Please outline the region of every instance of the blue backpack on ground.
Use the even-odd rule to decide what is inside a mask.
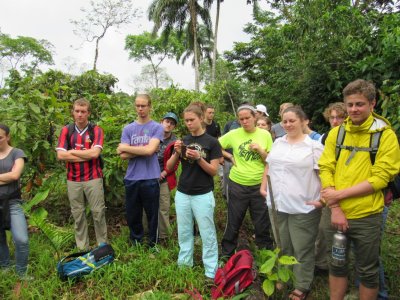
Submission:
[[[113,261],[115,257],[115,253],[110,244],[103,243],[96,248],[92,250],[87,252],[83,252],[72,254],[63,258],[57,265],[57,273],[61,280],[74,279],[84,276],[101,267],[105,265],[109,264]]]

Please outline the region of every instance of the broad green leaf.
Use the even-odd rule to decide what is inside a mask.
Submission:
[[[30,225],[34,226],[39,227],[43,220],[45,220],[47,217],[48,213],[44,208],[40,207],[32,212],[29,216],[29,221]]]
[[[46,190],[38,192],[30,201],[26,202],[23,204],[23,208],[25,212],[29,213],[32,207],[36,205],[45,200],[48,196],[50,189],[46,189]]]
[[[276,257],[272,257],[269,259],[261,266],[260,271],[262,273],[266,274],[270,273],[274,266],[276,261]]]
[[[286,255],[279,257],[279,263],[283,265],[289,265],[298,264],[298,262],[295,257],[291,256],[284,256]]]
[[[275,290],[275,286],[274,282],[267,279],[263,281],[262,287],[264,292],[267,296],[271,296],[274,292]]]
[[[247,292],[245,292],[234,296],[231,300],[237,300],[244,299],[251,294]]]
[[[34,113],[39,114],[40,114],[40,107],[35,104],[31,102],[29,103],[28,104],[29,107]]]
[[[41,141],[36,141],[32,148],[32,151],[35,151],[38,147],[40,145]]]
[[[268,279],[272,281],[277,281],[279,278],[277,273],[273,273],[273,274],[267,276]],[[278,271],[279,273],[279,270]]]
[[[280,280],[284,282],[287,282],[290,278],[290,270],[289,270],[286,268],[280,268],[278,271],[278,275]]]

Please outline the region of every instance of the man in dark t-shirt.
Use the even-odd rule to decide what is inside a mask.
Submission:
[[[205,117],[204,121],[206,125],[206,133],[215,138],[217,138],[221,136],[221,133],[220,126],[214,121],[215,111],[214,107],[210,105],[207,105],[206,111],[205,113]]]

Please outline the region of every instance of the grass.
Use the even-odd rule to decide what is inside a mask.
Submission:
[[[142,246],[131,246],[128,242],[128,228],[124,226],[114,226],[110,231],[110,237],[111,243],[116,253],[116,259],[114,263],[99,270],[76,282],[69,281],[63,282],[58,279],[56,272],[56,266],[58,258],[46,239],[39,231],[30,232],[30,257],[29,274],[35,279],[21,284],[14,272],[0,273],[0,299],[97,299],[190,299],[189,295],[184,291],[196,289],[203,295],[204,299],[210,299],[210,289],[204,285],[204,271],[201,260],[201,245],[195,245],[195,266],[191,268],[178,268],[176,261],[179,249],[177,242],[176,224],[172,223],[173,232],[166,246],[159,246],[159,253]],[[400,289],[398,284],[400,260],[400,204],[397,200],[390,209],[382,245],[382,255],[385,267],[391,299],[399,299]],[[309,299],[328,299],[327,276],[317,276],[314,282],[312,292]],[[215,216],[219,240],[221,238],[225,224],[226,206],[217,189],[217,204]],[[249,238],[252,248],[252,227],[251,223],[247,217],[244,226],[244,231]],[[263,299],[259,288],[246,291],[254,299]],[[66,255],[73,251],[73,245],[68,249],[63,249]],[[352,287],[348,293],[353,294],[357,293]],[[274,299],[283,299],[283,295],[277,295]],[[109,224],[118,224],[115,220],[110,220]],[[124,217],[121,213],[119,217],[121,224]]]

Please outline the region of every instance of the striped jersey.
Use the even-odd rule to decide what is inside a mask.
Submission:
[[[56,151],[66,151],[71,149],[80,150],[85,150],[94,147],[98,147],[103,148],[104,134],[102,128],[96,125],[89,125],[89,123],[82,131],[76,125],[72,135],[70,132],[70,140],[68,144],[68,125],[63,127],[60,134]],[[67,162],[67,180],[78,182],[87,181],[103,177],[102,169],[101,169],[99,156],[98,158],[82,162]],[[89,131],[89,126],[93,126],[94,137],[92,142]]]

